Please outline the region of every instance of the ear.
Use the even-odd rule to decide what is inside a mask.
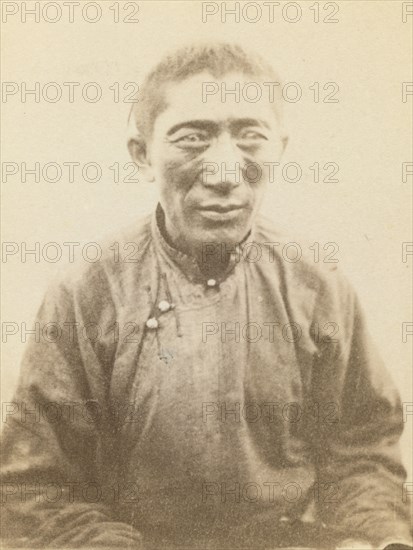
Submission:
[[[133,161],[138,167],[140,173],[146,181],[153,182],[155,179],[150,160],[148,154],[148,150],[146,141],[137,129],[134,123],[129,125],[128,140],[127,144],[129,152]]]

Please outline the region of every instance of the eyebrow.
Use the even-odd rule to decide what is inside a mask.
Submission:
[[[249,118],[243,118],[241,119],[234,119],[230,121],[230,125],[231,129],[239,130],[240,129],[247,126],[260,127],[264,127],[270,130],[270,126],[267,121],[261,119]]]
[[[192,128],[210,131],[215,131],[223,124],[207,120],[200,119],[196,120],[191,120],[179,123],[171,127],[168,131],[166,135],[169,136],[176,132],[182,128]],[[262,126],[268,129],[270,128],[268,123],[264,120],[251,118],[242,118],[240,119],[230,119],[229,125],[231,129],[238,130],[244,127],[249,126]]]

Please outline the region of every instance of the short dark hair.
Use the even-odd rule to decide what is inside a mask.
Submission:
[[[152,134],[155,119],[166,107],[164,96],[165,85],[169,82],[180,82],[191,76],[207,71],[215,78],[219,78],[231,72],[237,71],[249,76],[259,77],[263,76],[270,77],[279,82],[278,75],[274,70],[259,54],[246,52],[240,45],[227,43],[215,43],[211,44],[199,44],[186,46],[179,49],[163,58],[145,78],[140,88],[139,101],[133,105],[130,116],[133,117],[136,127],[145,140],[149,139]]]

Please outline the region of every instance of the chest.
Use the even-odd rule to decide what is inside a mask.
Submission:
[[[200,285],[183,286],[182,280],[169,277],[167,291],[161,285],[147,293],[147,317],[156,312],[157,326],[153,328],[147,327],[144,319],[135,316],[133,309],[125,309],[119,326],[136,325],[136,339],[129,338],[120,342],[114,368],[114,377],[120,383],[113,389],[119,391],[120,386],[134,412],[134,422],[123,428],[134,441],[153,433],[162,441],[169,441],[178,427],[194,440],[201,434],[226,433],[229,439],[240,437],[242,430],[252,433],[279,435],[293,426],[286,426],[286,416],[297,415],[303,409],[312,359],[311,350],[307,350],[308,327],[291,319],[283,297],[276,282],[270,288],[249,270],[238,269],[234,274],[221,284],[211,288]],[[155,309],[162,300],[174,306],[163,312]]]

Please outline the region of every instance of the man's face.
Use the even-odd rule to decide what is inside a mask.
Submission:
[[[160,189],[160,202],[165,214],[167,231],[174,243],[185,251],[198,252],[204,243],[218,243],[235,244],[241,241],[248,233],[259,208],[269,178],[270,164],[279,160],[283,148],[280,124],[277,120],[273,106],[265,94],[266,89],[261,82],[262,98],[255,103],[243,99],[241,92],[240,101],[236,102],[233,93],[221,98],[221,86],[224,81],[227,90],[234,90],[237,84],[242,92],[245,83],[255,79],[242,74],[234,73],[217,80],[207,73],[200,73],[181,82],[169,84],[165,90],[166,108],[155,120],[147,158]],[[202,92],[206,82],[216,82],[220,88],[218,93],[202,97]],[[248,97],[254,96],[253,90],[249,90]]]

